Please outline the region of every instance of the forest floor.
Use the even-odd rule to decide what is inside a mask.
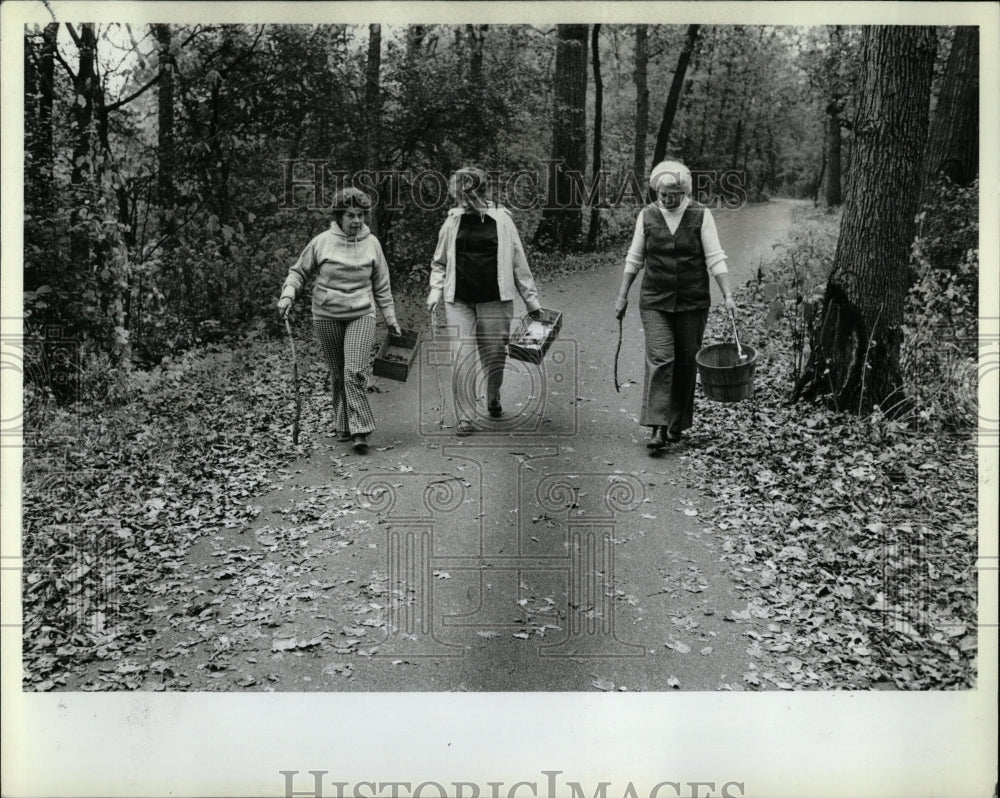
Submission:
[[[333,439],[322,357],[300,318],[299,358],[304,403],[300,444],[289,442],[293,402],[286,341],[265,338],[187,355],[157,370],[130,409],[104,413],[56,412],[45,421],[50,434],[24,455],[25,689],[34,690],[465,691],[859,689],[967,688],[975,682],[977,483],[975,434],[915,435],[901,427],[835,416],[821,408],[787,406],[787,340],[764,332],[758,271],[767,272],[777,242],[791,232],[796,205],[777,201],[716,216],[739,291],[741,338],[759,349],[755,399],[733,405],[697,400],[695,425],[683,442],[651,455],[637,421],[643,335],[634,303],[625,320],[618,394],[611,379],[617,328],[612,309],[621,271],[621,254],[584,259],[540,281],[542,304],[564,312],[563,328],[541,367],[509,360],[503,395],[506,417],[459,439],[441,399],[448,382],[434,338],[428,335],[406,383],[375,379],[371,399],[379,426],[366,456]],[[705,342],[727,338],[727,322],[715,307]],[[411,307],[403,324],[420,327],[420,311]]]

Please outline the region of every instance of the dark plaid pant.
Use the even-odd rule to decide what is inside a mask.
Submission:
[[[371,366],[371,354],[375,328],[375,317],[370,314],[349,320],[314,318],[314,329],[331,372],[332,394],[335,427],[338,432],[348,432],[353,435],[371,433],[375,428],[375,421],[367,396],[367,387]]]

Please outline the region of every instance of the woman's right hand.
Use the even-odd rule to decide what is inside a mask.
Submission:
[[[625,315],[628,305],[627,298],[619,296],[615,305],[615,313],[616,319],[621,320]]]
[[[278,302],[277,306],[279,314],[284,318],[287,317],[292,305],[292,299],[289,297],[282,297]]]

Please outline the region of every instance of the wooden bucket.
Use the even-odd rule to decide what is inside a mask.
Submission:
[[[744,357],[741,361],[736,343],[722,343],[707,346],[698,351],[695,358],[703,390],[708,399],[721,402],[735,402],[754,397],[754,377],[757,355],[756,351],[752,346],[742,345]]]

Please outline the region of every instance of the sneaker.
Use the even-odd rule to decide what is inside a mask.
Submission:
[[[682,433],[679,431],[674,431],[667,428],[665,435],[666,441],[673,443],[681,441],[682,437]]]
[[[367,435],[361,434],[352,435],[352,449],[356,452],[360,454],[366,453],[368,450]]]
[[[488,411],[490,418],[498,418],[502,417],[503,413],[503,408],[499,402],[494,405],[489,406]]]
[[[352,440],[351,434],[347,431],[337,430],[336,435],[336,440],[339,442],[348,442]]]

